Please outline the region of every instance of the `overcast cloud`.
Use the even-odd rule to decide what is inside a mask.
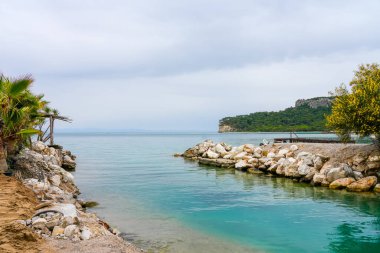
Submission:
[[[208,130],[217,130],[218,121],[221,117],[267,110],[278,110],[293,105],[296,99],[323,96],[339,84],[350,80],[358,64],[380,62],[380,1],[328,1],[320,0],[310,1],[198,0],[185,1],[179,0],[34,0],[1,0],[0,5],[0,72],[13,76],[31,73],[35,78],[34,91],[43,93],[61,113],[75,119],[73,124],[59,124],[60,129],[91,129]]]

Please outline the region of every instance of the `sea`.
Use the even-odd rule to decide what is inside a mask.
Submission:
[[[326,189],[292,181],[291,179],[244,173],[230,169],[205,166],[173,156],[207,139],[234,145],[250,144],[258,145],[265,140],[270,141],[278,137],[290,137],[287,133],[120,133],[59,133],[55,138],[57,143],[72,151],[77,157],[77,168],[74,174],[76,183],[80,189],[82,199],[97,201],[100,205],[89,210],[96,213],[113,227],[122,232],[122,237],[148,252],[171,253],[214,253],[267,252],[345,252],[380,252],[380,196],[373,193],[360,194]],[[333,138],[333,135],[316,133],[297,133],[301,137],[324,137]]]

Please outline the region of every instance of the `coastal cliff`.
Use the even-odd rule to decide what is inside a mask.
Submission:
[[[374,145],[344,144],[320,144],[300,143],[296,145],[292,144],[274,144],[257,147],[251,144],[245,144],[237,147],[233,147],[224,143],[214,143],[208,140],[188,149],[182,154],[178,155],[191,160],[198,161],[199,164],[210,165],[219,167],[232,168],[254,174],[262,174],[283,177],[287,177],[297,181],[309,183],[314,186],[324,186],[333,189],[345,189],[352,192],[362,192],[373,191],[380,194],[380,184],[378,184],[380,176],[380,151],[378,146]]]
[[[233,117],[225,117],[219,121],[219,132],[278,132],[301,131],[323,131],[327,130],[325,126],[326,123],[325,116],[331,113],[331,108],[334,97],[316,97],[316,98],[296,100],[295,107],[291,107],[279,112],[258,112],[245,115],[240,115]]]
[[[41,142],[34,142],[30,148],[25,148],[12,158],[11,167],[14,172],[14,177],[1,176],[2,189],[7,186],[7,195],[1,196],[2,211],[15,210],[16,214],[23,211],[23,215],[14,215],[4,222],[0,219],[1,230],[0,247],[1,252],[85,252],[91,253],[102,252],[142,252],[118,236],[120,232],[116,229],[111,227],[105,222],[92,213],[86,212],[86,207],[95,202],[88,202],[78,199],[80,192],[74,181],[74,176],[70,172],[76,169],[76,157],[69,151],[58,146],[50,147]]]

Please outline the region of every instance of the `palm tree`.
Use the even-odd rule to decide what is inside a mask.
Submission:
[[[15,79],[8,78],[1,74],[0,79],[0,102],[1,106],[0,111],[0,116],[3,121],[3,125],[0,137],[2,140],[4,146],[5,143],[8,154],[13,154],[16,150],[17,146],[28,140],[28,136],[40,132],[33,128],[43,120],[40,116],[40,110],[44,108],[47,104],[47,102],[43,100],[41,95],[37,96],[31,93],[29,89],[34,80],[30,76],[26,76]]]

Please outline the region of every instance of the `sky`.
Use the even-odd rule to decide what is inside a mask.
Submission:
[[[64,115],[71,117],[74,123],[58,123],[58,131],[96,130],[117,131],[140,130],[163,131],[217,131],[219,118],[250,113],[258,111],[277,111],[294,105],[296,99],[325,96],[341,83],[349,83],[358,64],[380,62],[380,1],[322,0],[232,0],[80,0],[0,0],[0,73],[10,76],[32,74],[35,79],[32,90],[37,93],[44,93],[47,100]]]

